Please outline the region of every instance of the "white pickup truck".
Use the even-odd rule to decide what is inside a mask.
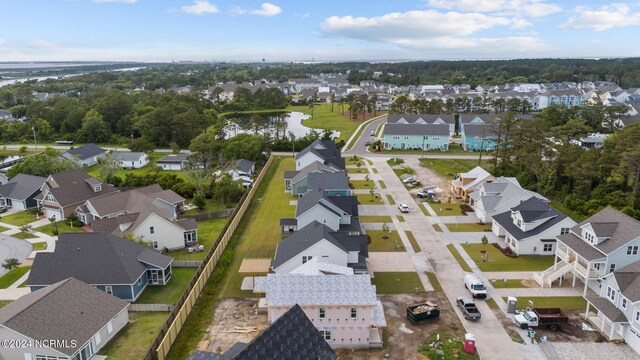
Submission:
[[[473,298],[485,299],[487,296],[486,288],[484,284],[473,275],[471,274],[466,274],[464,278],[465,287],[471,292]]]

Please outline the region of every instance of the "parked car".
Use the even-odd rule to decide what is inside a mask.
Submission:
[[[427,301],[427,302],[420,304],[407,307],[407,317],[414,325],[419,322],[425,320],[438,318],[440,314],[440,310],[437,304],[432,303],[431,301]]]
[[[407,213],[409,212],[409,208],[407,204],[400,203],[398,206],[399,209],[401,213]]]
[[[365,146],[370,146],[371,144],[371,142],[370,141],[366,141],[365,144]]]
[[[370,133],[370,136],[374,136],[375,135],[375,131],[373,129]]]
[[[420,190],[417,195],[420,198],[433,198],[435,194],[434,190],[432,189],[430,189],[424,188]]]
[[[464,297],[458,297],[456,303],[462,312],[464,317],[469,320],[479,320],[481,317],[481,315],[475,304],[474,300]]]
[[[474,275],[470,274],[466,274],[464,277],[464,281],[465,287],[471,292],[473,299],[479,298],[484,299],[487,297],[487,293],[485,285],[478,279]]]
[[[402,180],[403,183],[406,184],[415,183],[417,181],[415,177],[410,175],[405,177]],[[404,174],[407,175],[409,174]]]
[[[3,206],[1,207],[0,208],[0,214],[3,213],[7,212],[8,210],[8,208]]]
[[[556,330],[560,325],[569,323],[569,317],[559,308],[533,308],[533,310],[524,311],[514,316],[514,321],[516,325],[523,329],[530,327],[547,326],[552,330]]]

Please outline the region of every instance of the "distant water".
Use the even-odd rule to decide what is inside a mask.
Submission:
[[[252,114],[230,114],[225,117],[228,121],[228,125],[225,128],[226,137],[232,137],[240,133],[247,133],[252,134],[256,133],[263,134],[268,133],[272,136],[277,136],[281,138],[292,132],[296,138],[303,137],[313,130],[320,132],[323,130],[309,128],[302,124],[302,121],[310,118],[310,116],[301,112],[275,112],[271,113],[264,113],[258,114],[266,121],[265,125],[256,130],[253,126],[253,121],[251,120]],[[337,137],[341,135],[339,131],[333,131],[333,136]],[[284,114],[284,118],[279,117]],[[284,123],[278,123],[284,121]]]

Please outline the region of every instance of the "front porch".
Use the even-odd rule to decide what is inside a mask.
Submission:
[[[585,311],[585,318],[600,331],[608,341],[622,340],[626,325],[628,325],[628,320],[622,311],[607,299],[599,296],[590,290],[585,297],[587,301],[587,307]],[[594,313],[589,311],[593,308],[596,312]]]

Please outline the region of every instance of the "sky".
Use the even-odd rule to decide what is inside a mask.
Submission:
[[[640,0],[612,2],[599,0],[356,0],[275,0],[263,1],[237,0],[0,0],[2,19],[0,23],[0,61],[262,61],[307,61],[481,59],[604,57],[621,57],[640,56]]]

